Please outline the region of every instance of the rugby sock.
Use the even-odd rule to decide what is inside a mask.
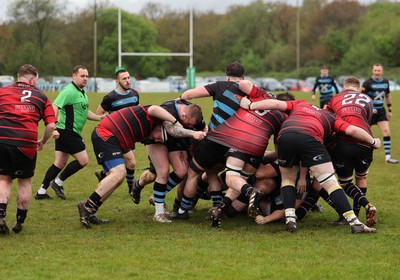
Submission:
[[[27,216],[27,214],[28,210],[19,209],[18,207],[17,211],[16,218],[17,223],[22,224],[23,224]]]
[[[298,209],[296,209],[296,215],[298,220],[302,219],[312,207],[318,200],[320,196],[312,189],[308,191],[306,196],[304,199],[304,200]]]
[[[214,191],[210,192],[211,197],[212,201],[212,206],[215,207],[221,204],[223,198],[222,191],[222,190],[220,191]]]
[[[358,215],[360,210],[360,206],[366,207],[367,206],[369,202],[362,191],[362,190],[352,183],[347,183],[343,188],[346,194],[353,199],[353,211],[354,211],[356,215]]]
[[[385,154],[386,160],[390,159],[391,157],[391,138],[390,136],[386,136],[384,137],[383,138],[383,142]]]
[[[331,189],[328,193],[332,201],[335,205],[339,213],[343,215],[349,223],[351,225],[357,224],[361,223],[357,218],[347,199],[346,195],[342,188],[339,186],[335,186],[335,187]]]
[[[179,207],[178,213],[181,214],[187,211],[188,211],[188,208],[189,210],[192,204],[192,199],[188,197],[183,194],[182,197],[180,208]]]
[[[0,218],[4,218],[6,217],[6,213],[7,205],[6,203],[0,203]]]
[[[54,165],[50,166],[46,173],[41,186],[44,189],[48,189],[50,182],[57,177],[57,176],[60,172],[62,170],[53,164]],[[44,194],[43,192],[42,194]]]
[[[285,209],[291,208],[295,208],[295,203],[297,194],[295,186],[291,185],[286,185],[281,187],[281,192],[283,200],[283,205]]]
[[[83,168],[84,166],[81,165],[78,160],[73,160],[75,161],[70,162],[61,173],[59,176],[59,179],[63,181],[67,180],[66,179],[74,174]]]
[[[249,184],[245,183],[247,184],[244,184],[241,188],[241,193],[247,197],[249,197],[252,191],[253,191],[253,187]]]
[[[364,200],[362,204],[361,201],[356,201],[356,199],[354,199],[353,204],[353,209],[357,217],[358,215],[359,217],[359,211],[360,213],[361,206],[365,207],[367,206],[369,202],[366,198],[365,196],[367,191],[367,188],[361,188],[356,186],[362,194],[365,199],[365,202]],[[365,203],[366,201],[366,205]]]
[[[154,200],[155,203],[164,204],[165,200],[166,192],[166,184],[160,184],[162,183],[155,182],[153,186]]]
[[[198,201],[203,195],[207,190],[208,186],[208,182],[203,181],[201,177],[202,176],[199,176],[198,183],[196,190],[196,194],[194,199],[193,200],[193,205],[196,205]]]
[[[166,187],[166,191],[169,192],[179,184],[182,180],[182,179],[178,177],[174,171],[172,171],[169,175],[169,176]]]
[[[176,211],[178,210],[181,204],[181,200],[180,200],[176,198],[175,198],[173,206],[173,210]]]
[[[221,209],[223,209],[223,213],[226,217],[231,218],[237,217],[236,216],[240,213],[231,205],[228,206]]]
[[[130,169],[126,168],[126,181],[129,189],[129,193],[130,192],[133,186],[134,179],[135,169]]]
[[[285,217],[286,223],[291,222],[296,222],[295,206],[296,198],[297,194],[295,186],[291,185],[285,185],[281,187],[281,193],[283,200],[283,204],[285,211]]]
[[[93,192],[91,196],[88,199],[85,204],[85,206],[88,210],[88,211],[92,213],[96,213],[99,208],[102,204],[100,195],[96,192]]]
[[[138,189],[140,192],[143,188],[141,185],[140,187],[139,180],[136,180],[134,187]]]

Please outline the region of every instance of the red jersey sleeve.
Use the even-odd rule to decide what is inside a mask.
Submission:
[[[338,132],[345,134],[346,130],[350,125],[350,124],[346,122],[340,117],[336,115],[334,125],[334,129],[337,133]]]
[[[51,123],[55,123],[57,122],[57,118],[55,117],[55,113],[52,104],[48,98],[45,105],[45,107],[43,115],[43,120],[46,126]]]

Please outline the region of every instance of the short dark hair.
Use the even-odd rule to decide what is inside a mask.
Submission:
[[[320,69],[328,69],[329,71],[329,67],[326,65],[322,65]]]
[[[284,92],[286,93],[281,93],[276,95],[277,100],[286,101],[295,100],[295,96],[292,94],[288,92]]]
[[[245,72],[245,70],[243,66],[237,61],[236,61],[227,65],[225,71],[227,76],[236,77],[243,77]]]
[[[38,76],[39,72],[38,72],[37,68],[36,68],[30,64],[25,64],[20,67],[17,73],[17,76],[18,78],[23,76],[30,75]]]
[[[87,69],[85,66],[81,65],[77,65],[73,67],[72,72],[73,74],[77,74],[80,68],[81,69]]]
[[[115,76],[117,80],[119,75],[121,73],[129,72],[125,69],[121,69],[117,71],[116,70]]]

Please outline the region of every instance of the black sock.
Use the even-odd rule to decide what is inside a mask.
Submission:
[[[224,196],[222,200],[222,205],[223,203],[222,208],[224,207],[227,207],[231,205],[232,203],[232,201],[229,197],[225,196]]]
[[[141,186],[140,187],[139,180],[136,180],[134,187],[140,191],[144,188]]]
[[[179,200],[176,198],[175,198],[173,206],[173,210],[176,211],[178,210],[181,204],[181,200]]]
[[[340,216],[341,218],[345,212],[353,211],[347,199],[347,197],[345,193],[342,188],[338,188],[329,194],[330,198],[336,207],[337,210]]]
[[[298,220],[301,220],[307,213],[318,200],[319,199],[319,195],[312,189],[308,191],[307,194],[299,208],[296,209],[296,215]]]
[[[369,202],[365,196],[362,190],[358,187],[352,183],[347,183],[343,188],[346,194],[354,200],[353,204],[354,206],[358,206],[358,213],[359,211],[360,205],[364,207],[366,207],[367,206]]]
[[[126,181],[130,192],[133,186],[134,179],[135,169],[130,169],[126,168]]]
[[[61,169],[54,165],[50,166],[46,173],[44,178],[42,182],[43,188],[46,189],[49,187],[50,182],[56,178],[59,173],[60,173]]]
[[[90,210],[91,213],[96,213],[99,208],[102,204],[100,195],[96,192],[93,192],[91,196],[88,199],[85,204],[86,208]]]
[[[19,209],[18,207],[16,216],[17,222],[17,223],[22,224],[23,224],[27,216],[27,214],[28,210]]]
[[[245,183],[247,184],[244,184],[241,188],[241,193],[247,197],[249,197],[253,189],[253,187],[249,184]]]
[[[6,213],[7,205],[6,203],[0,203],[0,218],[4,218],[6,217]]]
[[[323,188],[321,188],[321,189],[318,193],[320,197],[324,199],[338,214],[340,219],[341,218],[342,218],[341,214],[340,214],[335,205],[330,198],[330,197],[327,191]]]
[[[233,218],[239,214],[239,213],[230,203],[230,205],[221,209],[223,214],[227,217],[229,218]]]
[[[359,193],[358,193],[360,196],[361,194],[364,199],[365,200],[358,200],[354,199],[353,204],[353,209],[354,211],[356,216],[359,216],[359,214],[361,207],[362,206],[366,207],[367,204],[368,206],[369,201],[367,200],[365,196],[366,194],[367,188],[360,188],[356,186],[359,190]]]
[[[59,179],[63,181],[64,181],[71,176],[77,172],[84,167],[78,162],[80,161],[77,160],[73,160],[75,161],[70,162],[65,168],[59,176]]]
[[[295,208],[296,196],[297,195],[296,188],[292,185],[288,185],[281,187],[281,192],[283,200],[283,203],[284,209],[293,208]]]

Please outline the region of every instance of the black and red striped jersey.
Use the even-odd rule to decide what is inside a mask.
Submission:
[[[277,134],[282,124],[285,119],[286,115],[277,110],[255,110],[255,111],[239,108],[232,117],[229,118],[223,123],[213,129],[208,133],[207,138],[212,141],[246,154],[262,157],[268,145],[270,137],[274,134]],[[254,86],[249,96],[250,100],[253,102],[265,99],[275,98],[274,96]]]
[[[351,90],[346,90],[332,98],[327,107],[327,110],[333,112],[347,122],[353,125],[361,128],[368,132],[372,137],[372,133],[369,124],[371,120],[373,112],[373,102],[371,98],[366,94]],[[346,141],[353,142],[366,145],[365,143],[350,136],[346,135],[342,133],[338,133],[337,136],[338,138]]]
[[[331,141],[331,138],[335,132],[344,133],[350,124],[349,124],[333,113],[327,110],[316,107],[303,100],[295,100],[291,101],[285,101],[287,104],[287,108],[285,112],[288,114],[287,120],[283,123],[278,137],[278,142],[280,136],[288,132],[295,132],[311,136],[322,143],[327,143]]]
[[[156,125],[162,123],[162,119],[155,118],[150,116],[147,110],[148,106],[142,106],[133,106],[124,108],[107,115],[103,120],[101,120],[96,129],[99,136],[104,139],[113,136],[117,138],[122,150],[125,150],[133,147],[136,142],[139,142],[148,137]]]
[[[37,148],[38,132],[38,121],[43,120],[45,124],[54,123],[57,121],[51,102],[44,93],[32,85],[22,82],[18,82],[0,89],[0,143],[21,147]]]

